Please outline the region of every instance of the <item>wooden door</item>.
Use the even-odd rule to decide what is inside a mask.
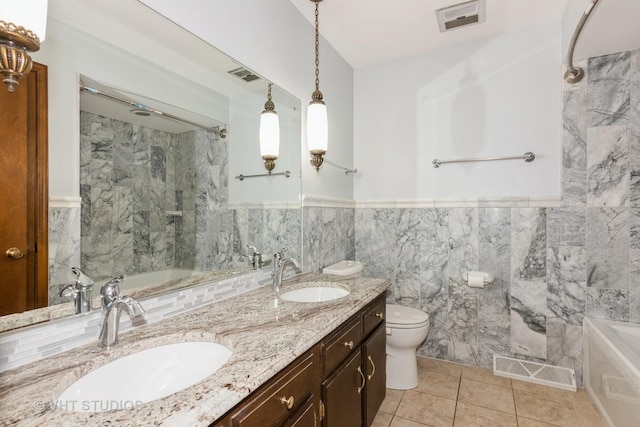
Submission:
[[[363,345],[364,369],[367,382],[364,392],[365,396],[364,401],[365,407],[364,411],[365,415],[365,426],[370,427],[385,397],[386,389],[386,329],[385,324],[382,324]]]
[[[0,315],[10,314],[48,305],[48,263],[47,259],[48,225],[47,112],[47,67],[35,63],[31,73],[21,80],[14,93],[9,93],[4,85],[0,83]]]
[[[361,365],[362,354],[361,351],[356,351],[350,357],[333,375],[324,382],[322,387],[323,399],[325,406],[325,411],[324,426],[329,427],[358,427],[362,425],[362,395],[365,382],[364,376]]]

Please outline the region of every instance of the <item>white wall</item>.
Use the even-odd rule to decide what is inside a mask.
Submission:
[[[481,197],[506,197],[513,196],[558,197],[560,193],[561,168],[560,24],[545,24],[394,61],[356,69],[355,74],[355,100],[354,153],[359,171],[355,183],[355,198],[359,200],[417,199],[469,199]],[[433,158],[447,159],[519,155],[532,150],[536,155],[535,162],[511,161],[442,165],[438,170],[431,167]]]
[[[313,27],[289,0],[218,0],[214,1],[198,0],[140,0],[250,68],[302,100],[302,123],[306,122],[306,108],[314,88],[314,36]],[[329,129],[329,144],[327,158],[349,167],[353,162],[353,69],[325,40],[321,38],[320,53],[320,87],[328,107]],[[306,130],[302,127],[302,186],[304,194],[309,195],[352,199],[353,195],[353,180],[342,171],[329,165],[324,165],[319,174],[307,163]]]

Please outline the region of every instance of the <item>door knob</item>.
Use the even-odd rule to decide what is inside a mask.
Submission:
[[[18,259],[23,258],[24,254],[19,248],[14,247],[10,248],[6,251],[6,256],[13,259]]]

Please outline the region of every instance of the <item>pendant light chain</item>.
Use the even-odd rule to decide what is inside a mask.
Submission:
[[[272,101],[272,83],[269,83],[268,86],[268,101]]]
[[[315,1],[315,77],[316,75],[315,84],[316,90],[319,90],[319,1]]]

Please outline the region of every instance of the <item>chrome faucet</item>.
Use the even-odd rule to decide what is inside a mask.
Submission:
[[[123,309],[127,311],[133,323],[140,322],[144,322],[144,315],[145,311],[137,300],[130,296],[120,296],[119,284],[127,277],[123,275],[114,278],[104,284],[101,288],[103,319],[99,340],[103,348],[108,348],[116,344],[118,340],[118,336],[120,317]]]
[[[248,258],[249,264],[254,268],[252,269],[257,270],[261,269],[263,264],[262,259],[262,254],[258,251],[256,247],[254,246],[247,245],[248,251],[252,252],[248,254]]]
[[[273,271],[272,275],[274,278],[274,285],[276,292],[280,292],[279,291],[282,281],[282,277],[285,269],[287,265],[291,265],[298,274],[302,272],[298,262],[293,258],[285,258],[284,253],[285,249],[284,248],[275,253],[273,257],[274,258],[273,265]]]
[[[94,282],[77,267],[72,267],[72,271],[76,278],[75,284],[69,284],[63,287],[60,292],[61,297],[71,291],[71,295],[75,304],[76,314],[87,313],[92,310],[92,291]]]

